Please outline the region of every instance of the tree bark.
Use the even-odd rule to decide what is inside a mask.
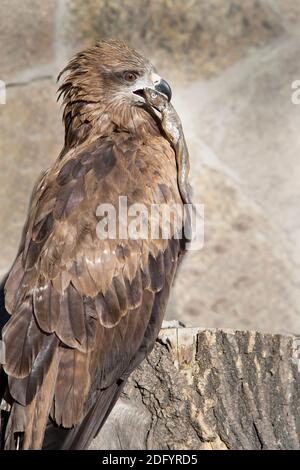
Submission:
[[[172,449],[179,450],[194,449],[300,449],[300,386],[299,361],[296,338],[291,336],[264,334],[258,332],[185,328],[163,329],[153,351],[131,377],[121,397],[100,434],[93,442],[91,448],[107,450],[124,449]]]

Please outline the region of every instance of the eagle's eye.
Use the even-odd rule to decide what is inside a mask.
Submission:
[[[136,72],[128,71],[127,71],[123,73],[123,77],[127,82],[132,83],[137,79],[138,75]]]

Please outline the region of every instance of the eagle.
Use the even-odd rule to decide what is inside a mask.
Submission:
[[[117,210],[117,223],[122,218],[118,210],[120,197],[125,197],[128,205],[141,204],[148,209],[164,205],[178,209],[191,202],[190,187],[188,182],[189,158],[180,120],[171,102],[171,88],[147,59],[120,40],[103,40],[74,56],[58,78],[63,79],[58,95],[63,98],[65,137],[63,149],[51,167],[42,174],[32,193],[28,214],[17,256],[10,271],[2,283],[0,294],[1,345],[0,386],[1,418],[0,429],[1,447],[5,449],[86,449],[102,427],[121,393],[129,376],[152,349],[159,333],[176,271],[185,249],[184,217],[175,217],[168,237],[126,237],[117,232],[114,236],[100,237],[96,228],[106,217],[97,210],[103,203]],[[155,220],[160,231],[163,227],[158,215]]]

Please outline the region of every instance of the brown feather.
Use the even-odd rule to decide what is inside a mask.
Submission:
[[[57,424],[69,428],[80,421],[83,413],[83,408],[88,388],[89,390],[90,378],[87,364],[89,357],[82,353],[73,349],[65,348],[61,348],[61,357],[59,367],[59,371],[56,382],[53,404],[51,415]]]
[[[163,286],[165,280],[164,273],[164,265],[163,254],[159,253],[156,259],[151,255],[149,257],[149,270],[151,281],[151,289],[155,292],[157,292],[161,290]]]
[[[82,183],[80,180],[67,186],[63,186],[58,192],[54,212],[53,214],[56,219],[61,219],[68,216],[79,204],[83,201],[85,193],[84,192],[84,188]]]
[[[8,381],[10,393],[14,400],[16,400],[21,405],[25,406],[31,403],[42,384],[44,378],[47,374],[52,362],[58,343],[58,338],[54,335],[50,335],[40,349],[33,363],[30,373],[25,378],[16,378],[12,376],[9,376]]]
[[[42,330],[48,333],[52,333],[56,330],[59,317],[60,313],[60,295],[58,291],[52,287],[50,282],[46,283],[42,283],[37,286],[33,294],[33,306],[35,316],[39,325]]]
[[[5,372],[10,376],[18,378],[24,378],[30,373],[32,366],[42,347],[46,338],[46,336],[42,334],[32,314],[32,298],[28,297],[22,304],[20,308],[12,317],[3,330],[3,339],[6,345],[6,362],[4,366]]]

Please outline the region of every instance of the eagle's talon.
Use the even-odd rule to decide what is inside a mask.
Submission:
[[[163,335],[157,339],[157,342],[163,346],[170,352],[172,351],[172,345],[171,341],[169,337],[165,335]]]

